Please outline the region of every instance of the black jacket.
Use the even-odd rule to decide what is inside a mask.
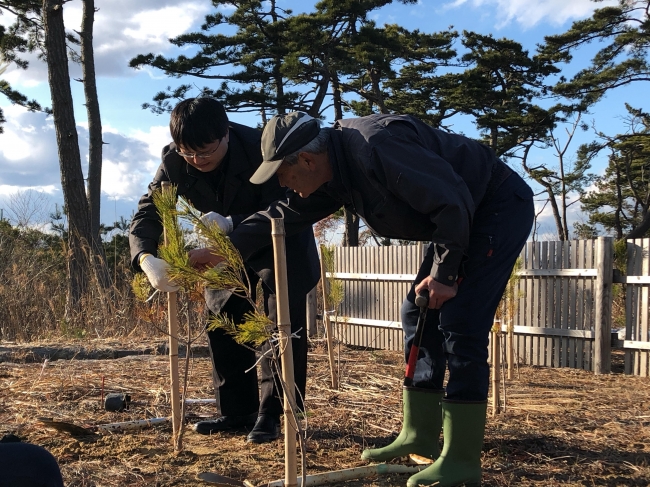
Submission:
[[[360,216],[371,229],[384,237],[433,242],[435,255],[431,274],[439,283],[452,284],[456,281],[468,242],[475,210],[487,193],[499,185],[511,172],[487,147],[468,138],[435,129],[410,116],[392,115],[372,115],[367,117],[339,120],[331,132],[328,154],[333,167],[333,180],[324,185],[306,199],[293,195],[276,206],[284,214],[287,233],[299,230],[325,217],[344,205]],[[245,256],[254,251],[267,231],[268,221],[264,214],[257,214],[241,223],[231,237]]]
[[[160,188],[162,181],[168,181],[177,186],[177,193],[190,201],[194,207],[204,213],[212,211],[232,217],[234,226],[255,212],[266,209],[271,203],[281,198],[286,198],[286,190],[280,186],[275,177],[262,185],[254,185],[248,181],[262,161],[260,146],[261,133],[257,130],[231,122],[229,126],[229,149],[221,165],[223,173],[218,188],[214,188],[210,176],[195,169],[176,153],[176,147],[173,143],[163,148],[161,164],[148,188],[148,193],[140,198],[137,211],[132,220],[129,237],[132,265],[139,270],[138,257],[143,251],[157,256],[158,243],[162,234],[162,226],[152,199],[153,191]],[[308,225],[286,239],[287,271],[290,285],[308,292],[316,285],[320,276],[319,262],[312,227]],[[270,288],[274,289],[273,255],[270,239],[245,257],[247,267],[257,273]],[[207,306],[216,313],[230,296],[230,292],[209,290],[206,294]]]

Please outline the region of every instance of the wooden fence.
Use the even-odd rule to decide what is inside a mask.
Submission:
[[[532,365],[580,368],[601,373],[610,371],[612,276],[612,239],[600,238],[596,240],[580,240],[560,242],[528,242],[521,253],[521,268],[514,298],[514,313],[507,313],[504,328],[513,327],[515,336],[515,355],[520,362]]]
[[[625,336],[621,343],[617,341],[618,345],[625,349],[625,373],[647,377],[650,376],[650,347],[649,314],[650,301],[649,297],[650,275],[650,239],[636,239],[627,241],[627,275],[616,280],[625,284],[626,290],[626,321]]]
[[[364,247],[336,247],[335,252],[336,271],[332,277],[343,281],[345,298],[338,311],[340,313],[331,317],[334,324],[334,336],[343,342],[352,345],[382,349],[403,350],[403,337],[400,318],[400,310],[402,302],[411,286],[424,255],[424,247],[420,245],[406,246]]]
[[[511,328],[514,333],[514,354],[519,363],[542,366],[579,368],[605,374],[611,370],[611,346],[626,349],[625,372],[645,376],[650,374],[650,340],[649,333],[650,297],[650,239],[628,241],[628,276],[614,278],[613,269],[613,239],[605,237],[597,239],[562,242],[528,242],[521,253],[521,267],[512,305],[502,321],[503,332]],[[399,310],[420,265],[425,247],[414,245],[382,247],[339,247],[335,249],[335,272],[328,277],[343,280],[345,298],[332,320],[335,325],[335,337],[347,344],[380,349],[404,350]],[[626,294],[626,331],[624,340],[613,339],[610,331],[613,282],[623,283]]]

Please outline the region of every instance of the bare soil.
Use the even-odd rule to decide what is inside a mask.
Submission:
[[[36,418],[47,417],[84,426],[165,416],[170,416],[168,389],[168,358],[150,354],[157,344],[139,344],[141,354],[109,360],[80,360],[76,358],[29,363],[24,348],[14,347],[12,362],[0,363],[0,435],[12,433],[29,442],[46,447],[57,458],[67,486],[180,486],[207,485],[195,479],[198,472],[210,471],[259,484],[283,477],[283,441],[260,445],[245,444],[245,433],[201,436],[188,429],[184,436],[184,451],[175,455],[171,445],[171,427],[169,423],[135,432],[73,437],[67,433],[48,429]],[[489,408],[483,459],[483,486],[650,486],[650,379],[615,374],[598,376],[581,370],[520,367],[515,379],[506,382],[507,411],[492,418]],[[400,430],[402,358],[398,352],[356,350],[345,348],[341,350],[341,390],[330,389],[327,356],[321,344],[315,341],[310,352],[307,406],[307,452],[308,474],[363,465],[359,455],[366,446],[383,445]],[[201,356],[191,359],[188,398],[213,398],[210,359]],[[126,412],[105,412],[101,393],[128,392],[135,404]],[[341,486],[405,486],[407,477],[398,475],[337,484]],[[196,416],[214,414],[214,404],[189,406],[189,411]],[[124,344],[102,342],[94,348],[125,350]],[[65,349],[71,345],[49,344],[41,346]]]

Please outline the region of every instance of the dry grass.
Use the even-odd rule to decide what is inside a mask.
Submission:
[[[137,432],[74,438],[64,433],[46,430],[36,418],[45,416],[82,425],[88,425],[169,415],[167,358],[159,355],[144,355],[113,360],[59,360],[41,364],[0,363],[0,433],[12,433],[47,448],[58,458],[67,486],[170,486],[203,485],[194,479],[197,472],[208,471],[261,483],[283,476],[283,442],[261,445],[247,445],[242,434],[223,434],[207,437],[188,432],[184,439],[185,451],[175,457],[170,443],[171,429],[169,424]],[[483,457],[484,486],[650,486],[650,391],[648,379],[618,375],[596,376],[584,371],[523,367],[519,378],[507,383],[508,401],[506,413],[488,421]],[[399,353],[343,349],[341,391],[330,390],[326,353],[318,343],[311,349],[308,391],[308,473],[362,465],[359,456],[364,446],[387,443],[386,437],[399,430],[400,421],[400,388],[403,369]],[[189,398],[212,398],[210,360],[202,356],[191,361]],[[103,379],[105,392],[129,392],[137,404],[124,413],[107,413],[101,401]],[[406,477],[394,476],[338,485],[381,486],[405,485]],[[214,405],[192,406],[191,413],[212,415]]]

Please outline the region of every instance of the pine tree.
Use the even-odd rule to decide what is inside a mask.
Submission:
[[[554,88],[555,92],[578,100],[587,105],[596,102],[610,90],[615,88],[633,83],[647,81],[650,70],[648,55],[650,47],[650,25],[648,14],[650,7],[650,0],[620,0],[617,6],[598,8],[589,19],[574,22],[569,30],[563,34],[545,37],[545,45],[540,47],[540,53],[546,58],[557,61],[571,62],[575,51],[593,42],[605,43],[592,59],[591,65],[581,70],[570,80],[563,78]]]
[[[590,158],[603,151],[609,151],[608,166],[604,174],[596,180],[596,190],[585,196],[582,201],[582,209],[589,215],[588,224],[592,226],[600,226],[608,233],[613,233],[617,239],[646,237],[650,235],[650,143],[650,114],[627,105],[628,115],[628,132],[611,137],[599,132],[600,141],[581,147],[581,155],[583,159]]]
[[[9,66],[13,65],[27,70],[28,62],[20,58],[20,54],[33,49],[41,27],[40,16],[40,4],[32,1],[18,0],[7,1],[0,0],[0,14],[7,13],[15,16],[15,22],[8,28],[0,24],[0,77]],[[11,102],[22,106],[31,111],[47,111],[35,100],[31,100],[20,92],[13,89],[6,80],[0,79],[0,92]],[[4,133],[2,124],[6,121],[2,109],[0,109],[0,134]]]

